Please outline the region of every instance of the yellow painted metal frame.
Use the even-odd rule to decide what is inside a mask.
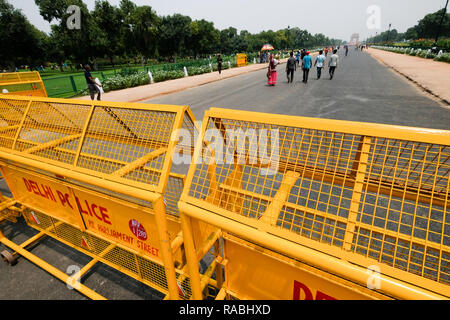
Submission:
[[[243,111],[212,108],[204,115],[202,132],[194,153],[194,163],[190,168],[179,206],[189,272],[194,299],[203,299],[203,289],[200,285],[206,275],[199,275],[197,251],[193,238],[192,224],[196,221],[203,222],[270,250],[304,262],[320,269],[365,286],[367,278],[367,267],[376,264],[382,268],[380,281],[383,294],[400,299],[450,299],[450,290],[449,286],[394,267],[356,253],[354,247],[355,228],[363,228],[402,240],[416,243],[438,250],[449,250],[447,246],[433,243],[416,237],[403,235],[372,225],[364,225],[357,220],[360,213],[360,205],[365,199],[362,192],[376,192],[386,198],[395,197],[442,207],[444,220],[450,206],[449,184],[438,191],[426,189],[422,184],[415,186],[402,185],[394,186],[394,182],[377,180],[367,166],[374,164],[374,159],[369,157],[369,153],[377,146],[376,139],[394,139],[399,142],[437,145],[440,151],[450,146],[450,131],[355,122],[277,115]],[[209,121],[214,122],[219,131],[224,130],[223,119],[230,123],[243,122],[255,124],[265,128],[269,126],[280,126],[318,131],[351,135],[361,137],[359,142],[353,141],[358,147],[349,163],[353,163],[353,168],[344,175],[321,168],[317,165],[309,167],[280,161],[278,171],[285,175],[275,196],[271,197],[250,192],[239,186],[242,181],[242,174],[238,174],[240,165],[236,165],[234,171],[227,176],[231,183],[225,182],[219,185],[224,195],[225,203],[214,202],[218,194],[215,163],[209,164],[208,173],[209,195],[203,198],[194,197],[189,193],[196,187],[192,185],[198,166],[197,161],[209,143],[204,138]],[[305,177],[321,182],[335,183],[352,190],[348,217],[332,216],[335,221],[346,223],[345,236],[341,248],[300,236],[275,226],[276,218],[297,178],[299,173]],[[269,205],[265,213],[258,219],[236,214],[244,196],[265,200]],[[432,161],[437,161],[435,175],[441,167],[441,161],[448,164],[448,154],[439,154],[427,162],[427,168]],[[324,215],[322,211],[304,206],[289,204],[290,207],[315,215]],[[220,291],[220,299],[229,294],[226,288]],[[439,180],[448,179],[448,170]],[[247,157],[245,165],[252,166]],[[435,177],[433,188],[438,188]],[[256,168],[262,168],[261,164],[255,163]],[[411,166],[414,148],[409,161]],[[214,160],[214,152],[210,157]],[[408,177],[412,174],[408,171]]]
[[[154,214],[162,261],[168,288],[165,293],[164,288],[156,287],[151,283],[143,282],[164,293],[168,299],[178,299],[180,295],[176,274],[183,274],[183,270],[175,269],[173,254],[182,248],[183,237],[169,238],[167,223],[168,219],[178,221],[178,217],[166,214],[166,206],[164,197],[170,177],[184,180],[184,176],[171,173],[171,160],[176,148],[178,139],[177,130],[182,128],[184,117],[190,117],[194,130],[197,129],[194,116],[187,106],[150,105],[126,103],[102,102],[97,101],[91,102],[72,100],[4,95],[0,97],[0,102],[12,107],[17,112],[22,113],[21,119],[12,120],[7,117],[1,118],[7,122],[7,128],[0,128],[0,135],[15,130],[14,138],[4,134],[0,139],[12,140],[11,147],[0,147],[0,167],[22,168],[33,171],[38,175],[45,172],[62,181],[74,181],[153,204],[151,210]],[[127,125],[110,109],[158,112],[173,114],[173,126],[169,136],[164,137],[167,142],[157,141],[152,142],[158,149],[132,162],[117,161],[123,167],[108,174],[75,166],[82,152],[82,146],[85,138],[90,135],[113,142],[122,141],[133,144],[132,140],[101,133],[88,132],[96,107],[106,111],[118,123],[128,131]],[[37,123],[30,114],[33,106],[45,105],[53,114],[57,112],[65,118],[66,124],[48,125],[49,131],[67,135],[44,143],[33,144],[27,141],[29,148],[22,151],[15,149],[19,142],[22,128],[34,128],[38,130],[46,127],[45,121],[41,123]],[[157,185],[152,185],[127,179],[124,176],[164,153],[166,155],[160,170],[154,169],[161,174]],[[77,140],[79,140],[74,156],[73,165],[40,156],[38,152],[54,148],[58,151],[68,152],[68,149],[60,149],[61,145]],[[66,275],[7,239],[1,234],[1,242],[65,282],[69,279]],[[60,105],[70,105],[75,111],[77,107],[88,108],[87,116],[77,115],[72,120],[56,108]],[[106,262],[101,256],[93,255],[61,239],[56,238],[68,245],[89,255],[94,258],[75,278],[79,278],[98,261]],[[98,299],[102,298],[81,285],[81,292],[92,298]],[[44,235],[55,236],[51,233],[45,230],[40,230]],[[13,106],[19,104],[27,106],[24,110]],[[162,123],[164,130],[171,130],[166,124]],[[14,195],[14,183],[10,182],[10,187]],[[98,196],[108,199],[108,196],[97,193]],[[16,203],[8,202],[9,208]],[[51,217],[52,212],[44,212]],[[84,227],[80,231],[89,232]],[[101,235],[94,235],[101,238]]]
[[[246,66],[247,64],[247,55],[244,53],[240,53],[242,54],[236,54],[235,58],[235,62],[238,68],[239,67]]]
[[[7,94],[28,96],[32,96],[47,97],[47,93],[42,79],[39,72],[35,71],[29,72],[2,73],[0,73],[0,90],[3,87],[8,87],[12,86],[19,85],[19,86],[28,84],[32,86],[31,90],[18,90],[11,91]],[[38,84],[40,88],[34,88],[33,85]]]
[[[29,103],[28,108],[24,113],[23,118],[19,124],[13,144],[12,149],[0,148],[0,157],[9,159],[1,155],[6,155],[3,149],[12,156],[25,156],[24,152],[19,152],[13,149],[19,139],[18,136],[23,125],[27,117],[28,109],[32,103],[45,103],[50,102],[54,104],[69,104],[74,106],[72,107],[82,106],[90,108],[89,114],[86,118],[84,128],[80,129],[72,129],[72,135],[68,138],[73,139],[81,135],[80,140],[83,140],[86,135],[87,127],[91,119],[93,110],[97,107],[112,107],[120,109],[150,110],[155,111],[168,112],[176,114],[174,125],[174,131],[181,128],[183,115],[187,112],[193,120],[194,118],[192,113],[187,106],[153,105],[149,105],[133,103],[123,103],[99,101],[94,102],[90,102],[79,100],[72,100],[34,97],[30,98],[26,97],[9,95],[0,97],[0,103],[3,101],[25,101]],[[135,187],[157,193],[162,193],[166,187],[169,176],[171,164],[170,155],[173,154],[177,137],[173,137],[167,146],[167,155],[163,165],[162,176],[157,186],[134,182],[129,180],[123,179],[120,175],[114,174],[109,175],[82,168],[50,159],[45,160],[47,164],[58,166],[56,170],[67,173],[68,171],[83,175],[83,174],[94,175],[102,179],[112,183],[118,183]],[[42,161],[42,157],[31,154],[40,149],[53,146],[66,141],[60,140],[28,150],[26,157],[31,160]],[[80,142],[78,150],[74,153],[76,162],[81,153],[81,144]],[[52,127],[52,130],[61,130],[57,127]],[[101,138],[108,139],[108,136],[104,135]],[[32,143],[28,140],[27,143]],[[18,160],[16,157],[14,161]],[[68,175],[69,177],[74,175]],[[64,132],[69,133],[69,131]]]
[[[25,248],[37,242],[47,234],[41,232],[19,245],[6,238],[0,229],[0,242],[6,246],[14,250],[14,255],[19,254],[27,259],[31,262],[37,265],[57,278],[62,281],[66,283],[75,283],[72,281],[77,281],[81,276],[91,268],[92,268],[94,264],[90,263],[83,268],[80,273],[73,276],[72,277],[46,262],[30,252]],[[80,283],[79,282],[79,286],[73,286],[76,290],[93,300],[105,300],[105,298],[91,289]]]

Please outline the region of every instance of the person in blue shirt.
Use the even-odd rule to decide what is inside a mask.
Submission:
[[[301,54],[299,50],[296,55],[296,61],[298,67],[300,63],[300,60]]]
[[[303,78],[303,82],[306,84],[308,80],[309,74],[312,64],[312,59],[308,50],[302,60]]]

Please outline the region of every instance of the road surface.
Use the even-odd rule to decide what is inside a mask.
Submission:
[[[258,71],[180,92],[151,99],[147,103],[190,105],[197,120],[202,120],[203,112],[211,107],[219,107],[244,110],[312,117],[402,125],[442,129],[450,129],[450,109],[422,93],[418,88],[380,63],[364,52],[351,50],[347,58],[340,50],[340,65],[333,80],[329,80],[328,70],[322,73],[322,79],[316,80],[316,70],[311,70],[308,84],[302,84],[302,73],[299,69],[295,74],[294,83],[288,85],[284,65],[278,66],[278,84],[274,87],[267,87],[266,70]]]

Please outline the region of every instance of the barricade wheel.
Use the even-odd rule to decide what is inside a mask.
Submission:
[[[0,254],[3,260],[11,266],[15,265],[17,262],[17,256],[13,256],[9,251],[5,250],[0,253]]]

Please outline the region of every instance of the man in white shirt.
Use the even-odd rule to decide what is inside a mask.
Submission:
[[[320,79],[322,70],[325,66],[326,57],[323,54],[323,50],[320,50],[315,62],[315,66],[317,67],[317,79]]]
[[[335,70],[338,66],[339,62],[339,57],[337,54],[337,49],[333,50],[333,54],[330,59],[329,65],[329,69],[330,79],[331,81],[333,79]]]

